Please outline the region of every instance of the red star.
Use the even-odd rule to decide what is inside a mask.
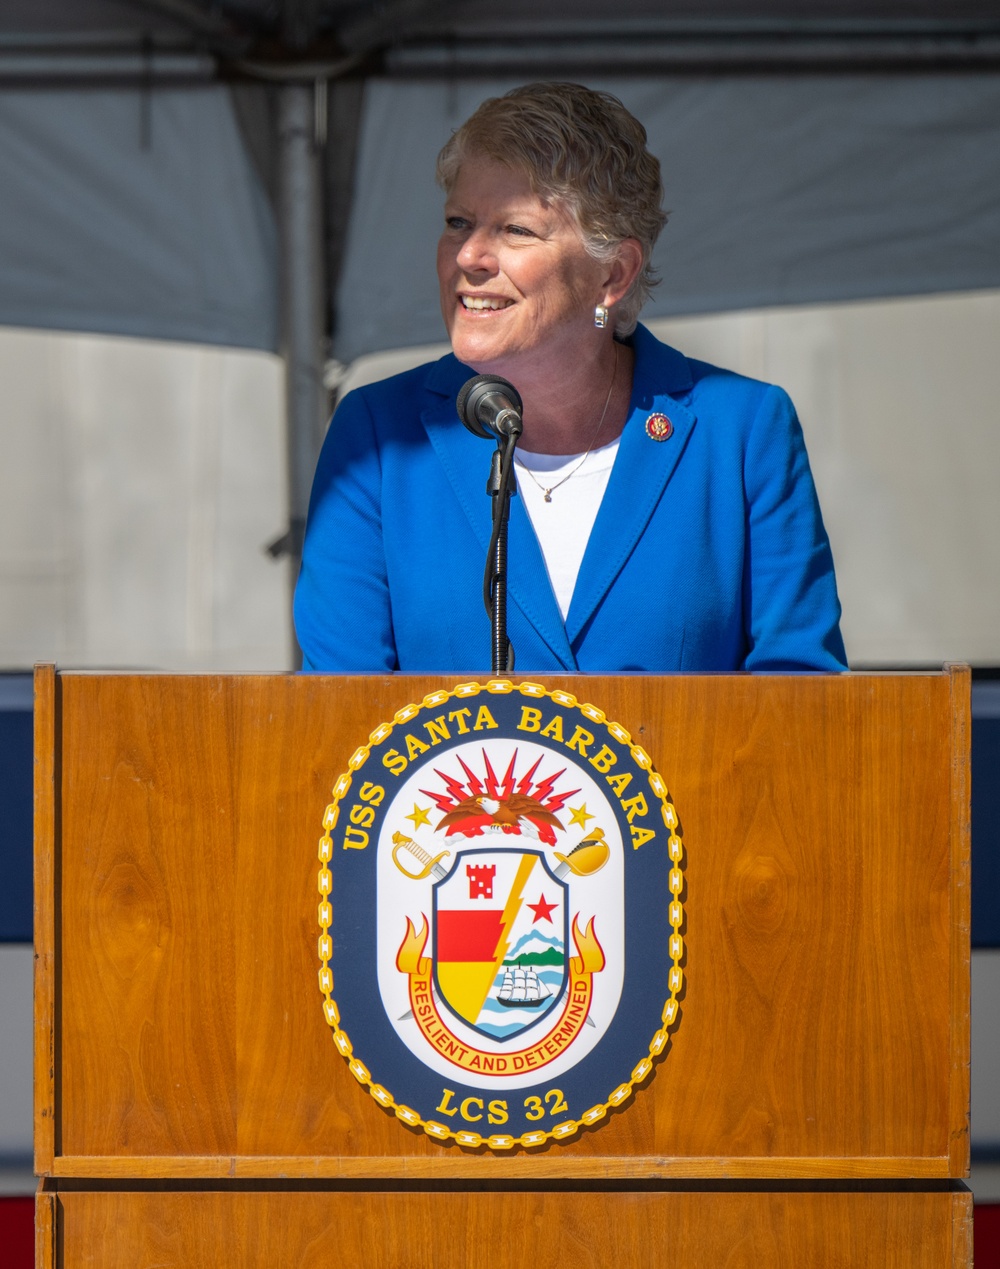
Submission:
[[[553,924],[551,912],[560,905],[553,903],[547,903],[543,895],[540,895],[539,901],[535,904],[527,904],[535,913],[533,924],[544,918]]]

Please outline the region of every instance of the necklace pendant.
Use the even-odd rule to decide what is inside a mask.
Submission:
[[[552,499],[551,496],[552,490],[548,489],[544,491],[544,501],[547,503],[551,503]]]

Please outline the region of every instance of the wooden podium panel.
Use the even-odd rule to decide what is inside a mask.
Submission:
[[[262,1269],[325,1269],[333,1264],[378,1269],[521,1269],[526,1265],[605,1269],[611,1265],[642,1269],[721,1269],[805,1269],[944,1269],[971,1264],[972,1195],[967,1191],[818,1193],[750,1192],[523,1191],[519,1192],[275,1192],[75,1191],[39,1195],[38,1264],[52,1264],[52,1245],[60,1246],[61,1263],[107,1269],[215,1269],[219,1266],[258,1266]]]
[[[682,820],[686,855],[686,986],[680,1027],[649,1085],[603,1126],[547,1148],[495,1156],[437,1144],[388,1115],[359,1087],[334,1049],[317,985],[317,845],[332,784],[376,725],[443,683],[440,678],[286,676],[194,677],[55,673],[43,668],[37,679],[36,1016],[36,1166],[52,1177],[268,1178],[961,1177],[968,1172],[968,671],[905,675],[544,678],[595,703],[640,740],[667,783]],[[141,1195],[60,1193],[68,1240]],[[911,1196],[867,1195],[882,1221],[910,1220]],[[218,1203],[238,1225],[241,1197],[197,1194],[191,1203]],[[927,1209],[944,1210],[954,1199],[940,1192]]]

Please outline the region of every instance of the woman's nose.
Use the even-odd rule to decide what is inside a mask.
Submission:
[[[488,236],[484,230],[478,229],[472,231],[464,241],[458,253],[457,262],[465,272],[482,272],[495,273],[497,269],[496,257],[491,247]]]

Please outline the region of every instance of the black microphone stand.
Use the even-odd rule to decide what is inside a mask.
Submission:
[[[491,622],[491,647],[492,673],[497,674],[511,673],[514,668],[514,651],[507,635],[507,545],[510,499],[516,492],[516,481],[513,469],[515,448],[522,431],[522,401],[515,387],[501,376],[477,375],[464,384],[456,399],[457,412],[465,427],[477,437],[496,440],[486,492],[492,499],[492,529],[484,571],[483,586],[484,605]]]
[[[511,673],[514,668],[514,651],[507,635],[507,548],[510,499],[516,492],[516,480],[513,470],[513,458],[518,436],[512,435],[499,442],[492,456],[490,474],[487,484],[487,493],[492,499],[492,521],[493,525],[484,581],[484,601],[491,620],[492,673],[497,674]]]

